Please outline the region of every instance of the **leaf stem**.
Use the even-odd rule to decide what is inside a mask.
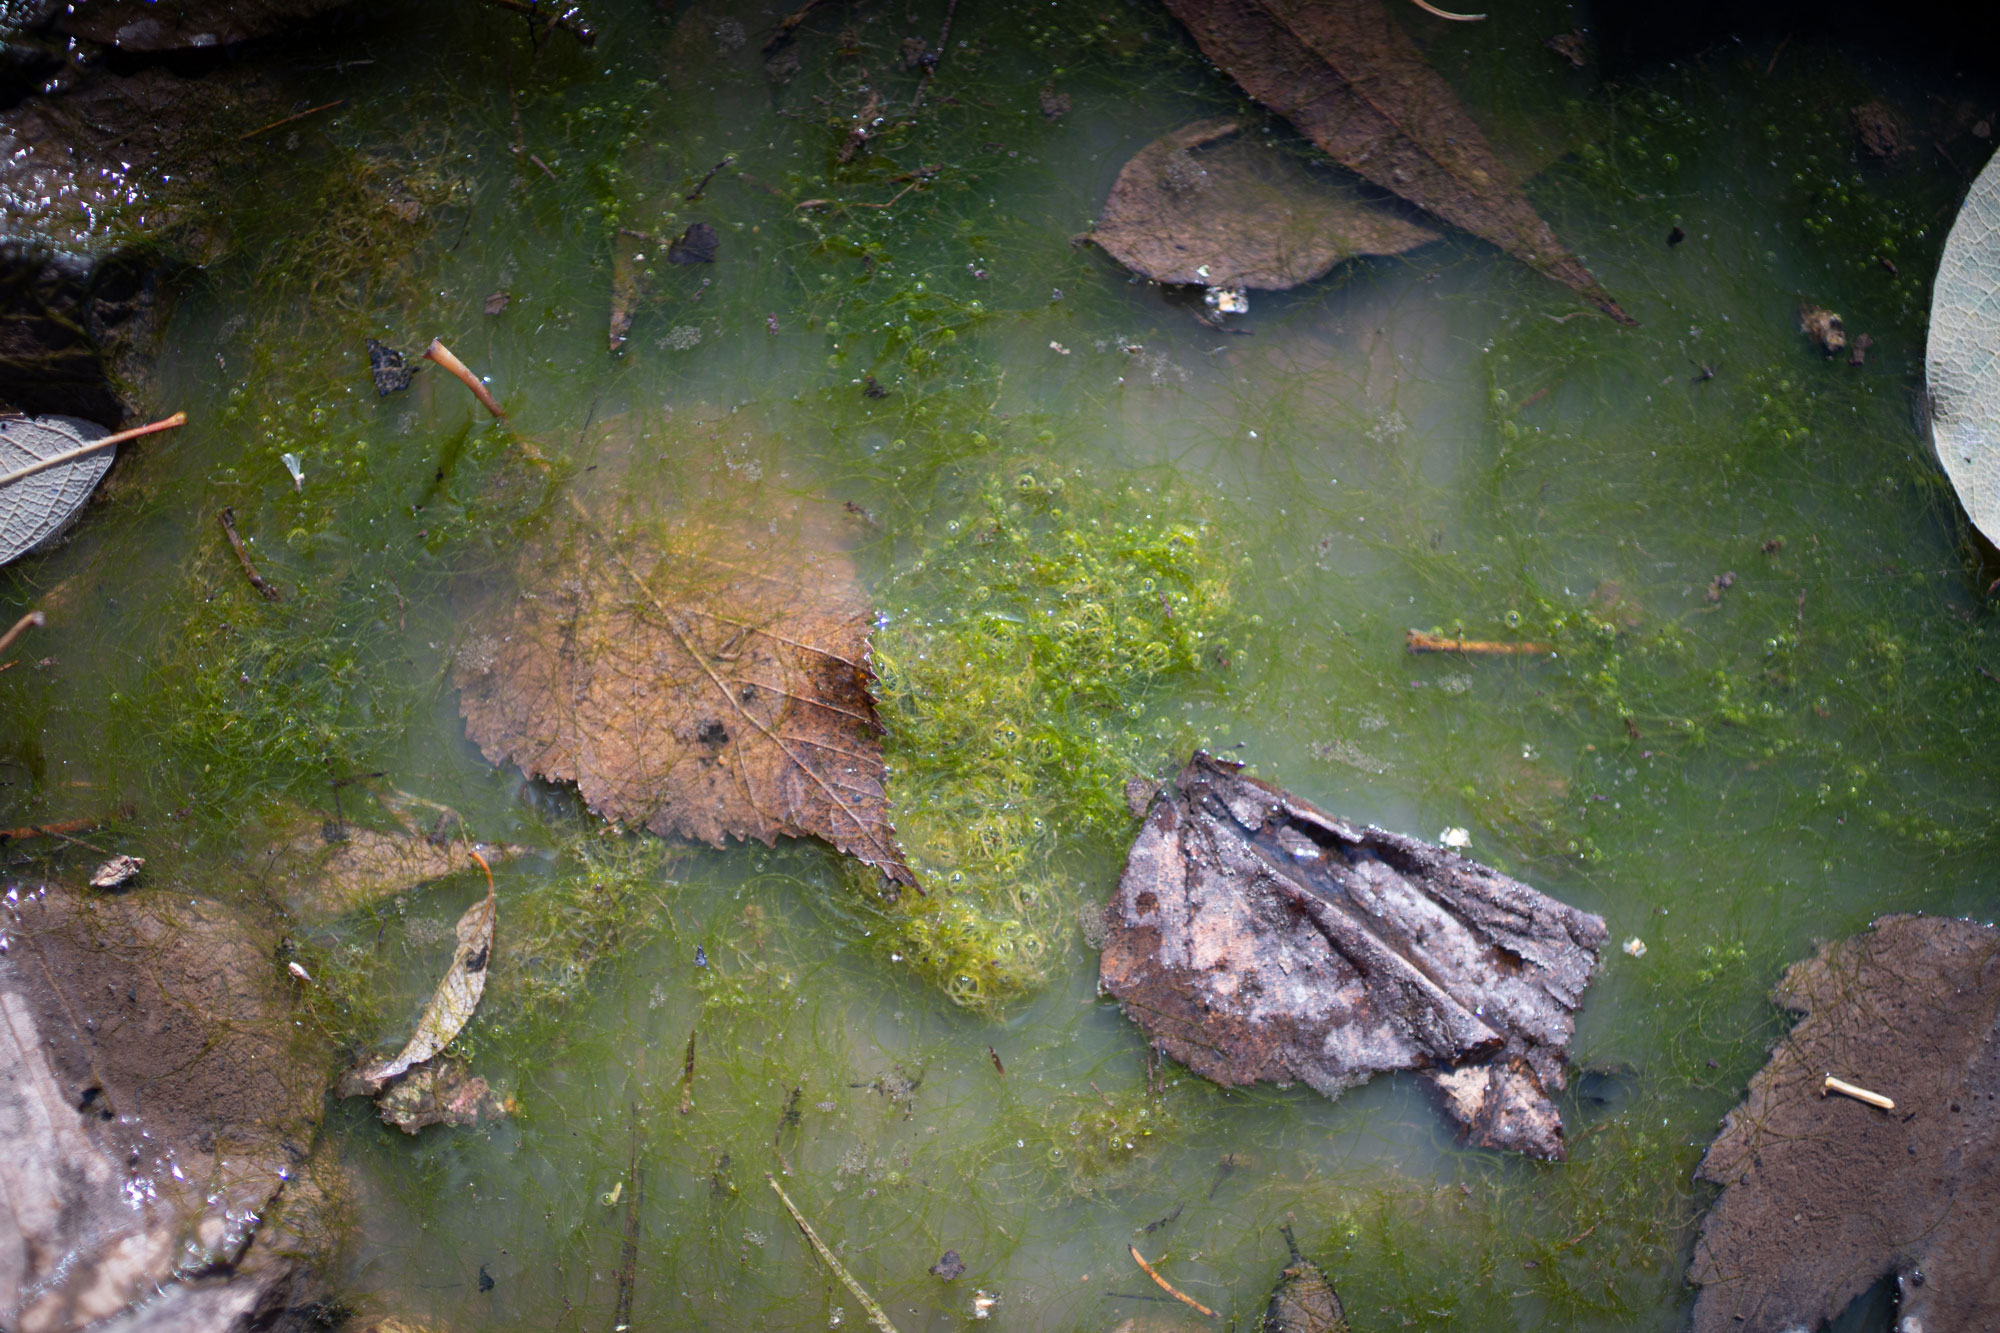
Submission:
[[[169,418],[102,437],[70,450],[43,458],[14,471],[0,476],[0,486],[4,486],[138,437],[184,425],[187,419],[185,412],[177,412]]]

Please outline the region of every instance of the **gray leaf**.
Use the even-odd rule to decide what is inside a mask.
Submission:
[[[100,451],[0,486],[0,565],[46,545],[67,528],[113,462],[114,447]],[[108,432],[96,424],[75,418],[51,416],[0,421],[0,477],[103,437]]]
[[[2000,168],[1990,161],[1970,190],[1946,242],[1934,288],[1927,368],[1935,446],[1939,461],[1973,524],[1990,540],[2000,541]]]

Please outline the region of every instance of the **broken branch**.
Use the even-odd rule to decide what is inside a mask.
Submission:
[[[33,610],[20,617],[4,635],[0,635],[0,653],[4,653],[21,634],[31,627],[42,627],[46,622],[45,614],[39,610]]]
[[[76,448],[45,457],[12,472],[0,476],[1,487],[135,438],[184,425],[187,419],[185,412],[178,412],[169,418],[105,436]]]
[[[505,417],[504,413],[487,387],[439,339],[435,338],[423,354],[424,358],[433,361],[466,385],[494,417]]]
[[[1406,638],[1406,649],[1413,653],[1438,652],[1455,652],[1470,655],[1537,655],[1555,652],[1552,644],[1530,641],[1508,642],[1502,641],[1469,640],[1459,636],[1441,636],[1410,629]]]
[[[766,1172],[766,1179],[818,1256],[841,1281],[869,1315],[870,1321],[882,1333],[898,1333],[885,1313],[821,1239],[772,1174]]]
[[[1142,1256],[1135,1245],[1128,1245],[1128,1249],[1133,1259],[1152,1281],[1170,1296],[1196,1310],[1206,1317],[1215,1318],[1216,1312],[1192,1297],[1173,1286]]]
[[[1837,1092],[1883,1110],[1892,1110],[1896,1107],[1894,1101],[1886,1096],[1844,1081],[1829,1074],[1825,1077],[1822,1090],[1822,1097],[1828,1091]]]
[[[268,601],[281,601],[281,594],[278,588],[263,577],[255,568],[235,525],[233,507],[225,507],[218,516],[220,524],[251,585]]]

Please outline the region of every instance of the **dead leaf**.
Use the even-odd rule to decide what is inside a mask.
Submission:
[[[447,1058],[413,1070],[378,1098],[377,1111],[383,1122],[412,1135],[433,1124],[459,1128],[506,1116],[508,1106],[492,1093],[485,1078],[472,1075],[464,1062]]]
[[[905,886],[916,886],[889,824],[868,642],[873,617],[850,559],[809,523],[764,516],[716,523],[688,519],[655,535],[624,536],[616,545],[589,520],[528,553],[520,570],[520,593],[496,631],[464,646],[454,674],[469,735],[493,763],[515,762],[534,776],[575,782],[591,809],[609,819],[722,847],[731,837],[773,843],[779,835],[820,837]]]
[[[369,905],[387,897],[472,868],[465,849],[475,849],[490,865],[525,855],[525,847],[470,842],[459,814],[445,806],[394,791],[381,795],[381,804],[401,827],[386,831],[347,821],[313,815],[298,818],[258,862],[277,898],[293,913],[307,920],[326,920]]]
[[[137,878],[145,864],[145,858],[137,857],[126,854],[117,854],[98,867],[91,877],[90,883],[93,888],[108,890],[123,888]]]
[[[371,337],[366,340],[372,378],[379,398],[407,389],[416,370],[406,365],[404,356],[397,350]]]
[[[78,418],[49,416],[0,420],[0,474],[25,474],[0,487],[0,565],[50,544],[68,528],[112,464],[112,446],[48,467],[47,462],[107,436],[103,427]]]
[[[1590,300],[1619,323],[1634,322],[1541,219],[1447,84],[1425,61],[1421,51],[1379,0],[1164,0],[1168,9],[1187,26],[1205,54],[1258,100],[1287,118],[1336,161],[1378,185],[1493,244]]]
[[[483,306],[484,313],[489,316],[496,316],[502,313],[507,307],[511,299],[510,294],[504,290],[498,290],[486,296]]]
[[[1726,1187],[1702,1225],[1688,1279],[1701,1288],[1693,1312],[1694,1333],[1763,1333],[1824,1326],[1885,1274],[1898,1279],[1898,1329],[1974,1329],[2000,1326],[2000,1060],[2000,933],[1989,926],[1955,919],[1891,915],[1860,935],[1823,946],[1814,957],[1789,969],[1773,998],[1803,1018],[1779,1044],[1702,1160],[1699,1176]],[[1829,1072],[1890,1097],[1898,1109],[1890,1113],[1823,1090]]]
[[[1223,1085],[1302,1080],[1329,1098],[1381,1071],[1425,1069],[1443,1094],[1443,1108],[1473,1143],[1558,1160],[1566,1154],[1553,1094],[1564,1087],[1572,1017],[1607,937],[1604,922],[1446,849],[1375,828],[1357,829],[1274,787],[1241,774],[1241,766],[1198,753],[1151,809],[1105,915],[1109,938],[1101,960],[1101,985],[1167,1054]]]
[[[1244,136],[1236,119],[1212,119],[1192,123],[1159,138],[1135,154],[1116,180],[1090,239],[1125,267],[1162,283],[1283,290],[1322,276],[1340,263],[1355,256],[1400,254],[1437,239],[1438,233],[1400,215],[1399,206],[1365,199],[1359,186],[1313,175],[1295,158]]]
[[[386,1061],[359,1067],[344,1075],[338,1090],[341,1097],[374,1095],[399,1076],[444,1049],[470,1019],[482,995],[487,979],[498,904],[489,879],[488,895],[465,912],[456,924],[457,948],[445,976],[425,1008],[412,1037],[398,1055]]]

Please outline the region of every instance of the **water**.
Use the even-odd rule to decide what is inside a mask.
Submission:
[[[1574,20],[1547,4],[1436,34],[1433,57],[1503,148],[1548,165],[1531,197],[1642,326],[1620,331],[1523,267],[1463,236],[1253,302],[1247,337],[1219,333],[1072,240],[1132,150],[1185,120],[1248,108],[1144,6],[962,6],[919,110],[901,42],[938,39],[944,7],[895,4],[815,17],[787,82],[766,74],[764,11],[595,6],[599,46],[529,42],[504,14],[386,12],[335,27],[284,79],[298,106],[347,103],[273,134],[209,199],[212,262],[176,309],[152,398],[192,424],[130,452],[68,546],[4,573],[12,606],[48,605],[53,625],[0,680],[0,772],[10,825],[131,804],[117,839],[148,856],[151,882],[268,905],[259,851],[308,811],[381,822],[371,793],[394,787],[458,808],[479,836],[532,849],[499,870],[501,949],[488,998],[458,1048],[517,1108],[497,1126],[404,1137],[352,1102],[331,1109],[318,1173],[340,1196],[337,1286],[353,1306],[468,1327],[610,1327],[636,1160],[643,1183],[632,1325],[825,1327],[866,1317],[809,1254],[762,1177],[772,1171],[902,1329],[962,1326],[984,1290],[997,1327],[1169,1327],[1182,1313],[1131,1264],[1129,1242],[1225,1319],[1252,1319],[1283,1261],[1282,1222],[1335,1276],[1356,1328],[1674,1328],[1701,1191],[1691,1170],[1783,1022],[1764,997],[1786,963],[1889,910],[1992,914],[1993,638],[1984,571],[1918,424],[1927,284],[1960,188],[1988,150],[1956,108],[1978,90],[1811,43],[1734,47],[1602,87],[1540,46]],[[1336,812],[1427,836],[1465,826],[1473,853],[1645,941],[1643,959],[1611,951],[1579,1017],[1565,1166],[1458,1150],[1410,1080],[1383,1078],[1332,1103],[1302,1089],[1221,1091],[1170,1067],[1151,1076],[1138,1032],[1096,994],[1083,917],[1110,891],[1130,829],[1119,788],[1131,768],[1166,775],[1197,744],[1228,753]],[[818,845],[693,850],[603,833],[570,793],[486,763],[463,736],[450,666],[504,609],[514,554],[577,494],[610,522],[725,504],[743,488],[824,508],[845,524],[875,602],[897,819],[933,898],[885,908]],[[323,983],[304,1000],[302,1038],[341,1052],[399,1044],[443,960],[443,933],[477,890],[468,874],[338,920],[274,926]],[[365,377],[364,336],[415,351],[436,334],[491,380],[511,415],[496,424],[439,372],[379,401]],[[1845,109],[1878,94],[1906,109],[1924,146],[1889,166],[1858,156]],[[1409,656],[1407,628],[1556,642],[1554,660]],[[623,351],[607,350],[613,246],[654,266]],[[1864,368],[1821,357],[1797,330],[1803,300],[1875,339]],[[214,527],[227,503],[284,603],[256,600]],[[716,265],[662,265],[661,243],[701,219],[721,236]],[[872,92],[885,125],[848,165],[837,159]],[[21,851],[17,873],[77,873],[86,853]],[[1012,628],[1042,610],[1080,626],[1027,647]],[[925,1271],[950,1248],[968,1271],[948,1284]],[[1041,114],[1044,83],[1072,97],[1066,117]],[[524,441],[555,462],[555,482],[521,462]]]

